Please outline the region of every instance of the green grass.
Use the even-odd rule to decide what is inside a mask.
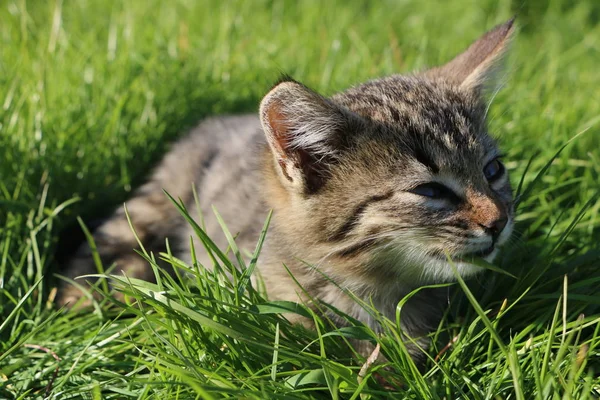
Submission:
[[[527,399],[596,398],[600,396],[600,107],[600,23],[600,8],[596,1],[510,1],[400,2],[188,1],[166,2],[46,1],[8,0],[0,4],[0,397],[5,398],[289,398],[410,398]],[[61,231],[75,225],[78,214],[87,220],[100,217],[119,205],[144,178],[172,140],[205,115],[256,110],[260,98],[282,71],[327,94],[373,77],[424,68],[449,59],[486,29],[516,14],[521,28],[508,63],[509,80],[490,108],[490,129],[500,140],[520,198],[516,236],[495,264],[518,278],[490,272],[471,282],[460,282],[447,317],[432,336],[436,339],[426,370],[420,373],[406,356],[393,321],[381,321],[388,335],[379,338],[362,326],[336,330],[313,314],[319,328],[315,333],[289,324],[281,312],[311,313],[299,306],[266,302],[247,282],[248,273],[232,271],[236,280],[229,282],[223,273],[233,267],[218,249],[211,248],[220,266],[212,273],[165,256],[187,280],[172,279],[157,269],[159,283],[123,282],[123,288],[140,306],[97,304],[93,311],[81,314],[56,311],[49,301],[59,266],[54,256]],[[362,375],[346,344],[347,337],[376,340],[390,362],[385,366],[373,364]],[[141,254],[152,262],[159,255]]]

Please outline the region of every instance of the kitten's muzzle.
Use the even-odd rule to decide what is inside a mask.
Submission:
[[[479,224],[483,229],[487,235],[491,236],[492,241],[490,245],[485,248],[468,254],[468,256],[473,257],[479,257],[484,258],[491,255],[494,251],[501,235],[507,225],[508,221],[508,217],[500,217],[488,225]]]
[[[508,221],[508,217],[502,217],[493,221],[488,224],[478,224],[483,228],[485,232],[491,236],[494,244],[506,226]],[[493,249],[493,243],[492,245],[492,251]]]

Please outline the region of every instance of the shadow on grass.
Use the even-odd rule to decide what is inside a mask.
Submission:
[[[165,131],[160,139],[160,143],[155,143],[149,152],[147,147],[138,145],[129,150],[134,154],[144,154],[143,160],[140,164],[140,158],[133,156],[125,167],[131,172],[131,187],[128,191],[120,184],[100,187],[93,184],[83,185],[80,194],[83,199],[63,217],[63,224],[60,229],[59,237],[51,270],[60,273],[78,248],[86,239],[76,217],[80,216],[92,234],[112,212],[126,201],[131,195],[133,190],[145,182],[150,172],[168,151],[171,144],[179,138],[184,136],[203,119],[212,115],[238,114],[252,112],[256,110],[259,99],[251,95],[243,96],[228,99],[216,94],[209,94],[201,99],[190,99],[191,104],[187,113],[183,117],[167,118],[162,122],[166,125]],[[69,185],[69,177],[72,181],[76,173],[71,176],[61,180],[61,186]],[[119,171],[107,171],[107,174],[114,174]],[[89,199],[92,192],[94,197]]]

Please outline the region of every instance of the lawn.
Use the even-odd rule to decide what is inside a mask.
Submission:
[[[600,6],[597,1],[410,1],[200,1],[8,0],[0,3],[0,398],[280,398],[547,399],[600,397],[600,52]],[[256,111],[261,97],[283,72],[328,95],[373,77],[410,71],[445,62],[485,31],[516,14],[520,29],[507,64],[506,86],[494,99],[489,112],[490,130],[502,145],[519,200],[516,234],[495,263],[500,272],[489,272],[472,281],[458,282],[449,312],[438,328],[425,370],[419,371],[406,355],[393,321],[381,320],[388,334],[380,338],[359,325],[338,331],[316,316],[318,332],[306,331],[285,321],[285,312],[311,313],[302,307],[269,303],[247,283],[247,272],[235,272],[231,283],[222,272],[233,266],[224,259],[214,273],[178,262],[169,255],[140,254],[155,266],[158,256],[169,260],[188,279],[172,279],[157,269],[159,283],[122,282],[130,304],[103,301],[84,314],[55,309],[52,302],[60,268],[74,243],[83,238],[77,217],[91,225],[124,202],[174,140],[206,115]],[[389,361],[384,365],[373,364],[360,371],[364,361],[352,357],[345,340],[351,336],[379,342]],[[223,254],[203,238],[217,259]]]

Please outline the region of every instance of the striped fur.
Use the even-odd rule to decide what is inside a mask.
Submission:
[[[208,233],[225,249],[227,243],[209,207],[214,204],[234,233],[241,248],[252,249],[269,208],[274,211],[271,231],[268,235],[259,268],[270,298],[310,302],[281,265],[286,264],[311,298],[321,300],[378,329],[371,316],[341,291],[347,289],[375,304],[384,315],[394,318],[397,301],[420,285],[453,280],[453,272],[445,260],[447,253],[455,258],[459,272],[467,278],[480,270],[468,262],[469,255],[480,254],[490,262],[511,233],[513,217],[512,194],[506,171],[495,160],[501,155],[486,129],[483,87],[488,87],[513,30],[512,20],[492,30],[446,66],[410,76],[396,75],[375,80],[353,87],[328,99],[290,79],[278,83],[262,100],[259,116],[220,117],[206,120],[176,145],[157,168],[150,180],[126,204],[142,240],[153,250],[160,250],[166,236],[177,246],[177,256],[189,259],[189,237],[194,235],[161,192],[163,188],[193,207],[192,182],[197,188]],[[150,278],[148,266],[132,255],[135,241],[120,210],[94,233],[101,257],[129,274]],[[402,326],[406,335],[421,338],[436,325],[445,305],[445,293],[429,290],[419,293],[402,310]],[[83,246],[67,268],[66,274],[71,277],[94,271],[90,248]],[[81,296],[75,288],[63,286],[59,301],[63,305]],[[202,264],[211,265],[206,256],[200,254]],[[411,346],[415,358],[420,353]]]

